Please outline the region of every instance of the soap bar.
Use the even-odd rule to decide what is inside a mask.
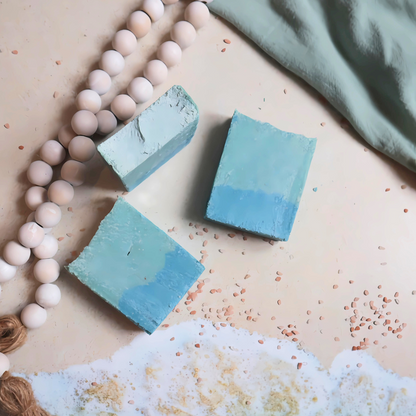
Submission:
[[[98,146],[98,151],[120,179],[127,191],[131,191],[155,171],[164,164],[189,143],[194,135],[199,121],[199,112],[195,103],[181,86],[174,86],[132,121]]]
[[[300,135],[282,131],[269,124],[254,120],[236,111],[234,113],[206,212],[206,218],[233,227],[275,240],[287,241],[292,229],[316,145],[316,139],[310,139]]]
[[[89,244],[75,261],[65,267],[84,284],[149,334],[153,333],[187,292],[204,270],[204,266],[165,233],[120,197],[110,212],[101,223],[97,232]]]

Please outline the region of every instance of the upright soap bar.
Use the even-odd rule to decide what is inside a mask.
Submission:
[[[189,143],[194,135],[199,121],[199,112],[195,103],[182,87],[175,85],[155,102],[132,121],[98,146],[98,151],[120,179],[128,192],[132,190]]]
[[[254,120],[236,111],[233,117],[207,209],[206,218],[221,223],[271,239],[285,241],[289,238],[298,208],[316,145],[316,139],[310,139],[300,135],[282,131],[269,124]]]
[[[204,270],[203,266],[183,248],[123,199],[119,198],[111,211],[101,223],[97,232],[89,244],[75,261],[67,266],[67,270],[97,294],[148,333],[153,333],[191,287]]]

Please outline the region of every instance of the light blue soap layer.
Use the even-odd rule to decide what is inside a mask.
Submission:
[[[208,219],[273,239],[286,241],[290,235],[304,187],[316,144],[316,139],[310,139],[300,135],[282,131],[268,124],[254,120],[235,111],[208,205],[206,215]]]
[[[188,144],[194,135],[199,121],[199,113],[196,104],[181,86],[174,86],[131,122],[98,146],[98,151],[118,176],[128,192],[133,189]]]
[[[123,199],[119,198],[111,211],[101,223],[97,232],[89,244],[75,261],[67,266],[68,271],[105,300],[150,334],[154,332],[202,273],[205,268],[199,262],[160,229],[142,215]]]

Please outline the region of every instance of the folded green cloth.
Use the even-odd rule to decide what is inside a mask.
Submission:
[[[415,172],[416,169],[416,0],[216,0],[209,5],[211,10],[226,19],[250,38],[262,49],[285,67],[306,81],[322,94],[337,110],[343,114],[366,141],[374,147]]]

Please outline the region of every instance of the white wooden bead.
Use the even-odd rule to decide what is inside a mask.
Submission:
[[[87,110],[95,114],[101,109],[101,104],[102,104],[100,96],[97,92],[90,89],[87,89],[80,92],[76,97],[75,104],[78,110]]]
[[[111,111],[105,110],[101,110],[101,111],[96,114],[96,115],[98,122],[98,126],[97,133],[101,135],[106,135],[114,131],[117,126],[117,120],[113,113]]]
[[[40,186],[44,186],[48,184],[51,180],[53,175],[53,171],[51,166],[46,163],[42,161],[35,161],[30,164],[27,173],[27,178],[32,184]]]
[[[76,112],[72,118],[71,123],[72,129],[79,135],[89,136],[93,135],[96,131],[98,127],[98,122],[96,116],[91,112],[87,110],[81,110]]]
[[[127,23],[127,27],[137,38],[141,38],[145,36],[150,30],[151,26],[151,19],[147,14],[142,11],[134,11],[128,18]]]
[[[28,208],[33,211],[37,209],[37,207],[43,203],[48,201],[48,198],[47,191],[45,188],[38,186],[33,186],[26,191],[25,196],[25,202]]]
[[[127,56],[131,54],[135,51],[137,44],[137,40],[135,35],[129,30],[124,29],[117,32],[114,37],[112,43],[113,48],[117,51],[123,56]]]
[[[108,50],[103,53],[100,59],[99,63],[99,67],[106,72],[107,72],[110,77],[118,76],[123,70],[125,66],[125,62],[124,58],[118,51],[112,50]]]
[[[182,48],[180,49],[185,49],[192,45],[196,38],[196,31],[193,25],[186,21],[180,21],[175,24],[172,28],[170,33],[172,40],[178,44]]]
[[[42,146],[40,150],[40,158],[45,162],[52,166],[58,165],[66,158],[66,153],[65,149],[58,141],[54,140],[50,140],[45,142]]]
[[[195,28],[197,30],[204,26],[209,20],[210,14],[208,7],[203,3],[199,1],[193,1],[186,7],[185,12],[185,20],[191,23]]]
[[[30,248],[34,248],[41,244],[44,238],[44,229],[35,222],[30,222],[23,224],[20,228],[18,232],[18,239],[20,243],[25,247]]]
[[[144,0],[141,8],[145,13],[149,15],[152,21],[155,22],[159,20],[162,17],[164,13],[164,5],[162,1],[160,0]]]
[[[78,186],[82,185],[85,181],[86,177],[86,171],[87,169],[85,165],[77,161],[73,160],[68,160],[70,161],[65,162],[61,169],[61,175],[62,179],[68,182],[74,186]]]
[[[162,0],[165,5],[171,5],[176,3],[180,0]]]
[[[62,126],[59,131],[58,134],[58,139],[61,144],[66,148],[68,147],[69,143],[76,134],[73,130],[70,124],[65,124],[67,125]]]
[[[68,204],[73,199],[74,195],[74,189],[72,185],[66,181],[62,180],[57,180],[52,183],[49,187],[48,192],[48,197],[50,201],[60,206]]]
[[[82,162],[86,162],[92,159],[96,151],[95,143],[89,138],[84,136],[76,136],[71,142],[68,148],[69,153],[71,157],[75,160]]]
[[[31,251],[30,249],[23,246],[16,241],[9,241],[5,246],[3,250],[3,257],[5,261],[9,264],[13,266],[20,266],[24,264],[28,261],[30,257]]]
[[[47,314],[46,310],[37,304],[33,303],[28,305],[23,309],[21,313],[20,318],[24,326],[29,329],[36,329],[40,327],[45,323],[47,318]]]
[[[58,242],[56,238],[50,234],[46,234],[41,244],[32,250],[33,254],[39,259],[49,259],[55,256],[58,250]]]
[[[136,104],[132,98],[126,94],[120,94],[114,98],[111,104],[111,110],[115,115],[119,119],[123,121],[128,119],[132,117],[136,110]]]
[[[127,88],[127,92],[133,99],[136,103],[144,103],[151,99],[153,94],[153,87],[151,83],[147,79],[143,77],[137,77],[132,80]]]
[[[60,222],[62,214],[60,209],[58,205],[52,202],[47,202],[40,205],[37,209],[35,213],[35,218],[37,223],[43,227],[50,228],[56,226]]]
[[[6,282],[10,280],[15,276],[17,271],[17,267],[12,265],[11,265],[1,258],[0,259],[0,283],[2,283]]]
[[[101,69],[98,69],[91,72],[88,77],[87,83],[90,89],[98,93],[100,96],[106,94],[110,90],[112,81],[110,75]]]
[[[5,372],[10,370],[10,362],[8,358],[5,354],[1,353],[0,354],[0,378]]]
[[[47,259],[38,260],[34,267],[33,271],[35,279],[41,283],[51,283],[57,280],[59,276],[60,272],[60,267],[59,263],[55,260],[51,258]]]
[[[161,61],[165,63],[167,67],[171,67],[176,65],[180,63],[182,56],[182,51],[179,45],[172,41],[166,41],[160,45],[157,52],[157,56]]]
[[[166,81],[168,74],[168,70],[166,65],[162,61],[158,60],[152,60],[147,63],[144,69],[144,74],[145,78],[149,80],[154,87]]]
[[[54,284],[46,283],[48,284],[43,284],[39,286],[35,293],[35,299],[38,304],[46,309],[54,307],[60,302],[61,298],[61,292],[58,286]]]

